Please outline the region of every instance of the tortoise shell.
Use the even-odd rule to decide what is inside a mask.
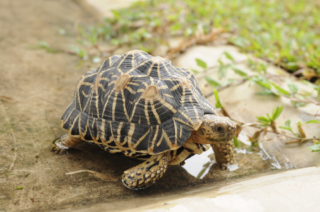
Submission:
[[[154,57],[140,50],[134,50],[124,54],[110,57],[96,70],[87,72],[79,80],[74,93],[74,98],[62,117],[62,126],[73,136],[80,136],[82,140],[95,143],[106,150],[111,151],[141,153],[152,155],[158,154],[166,151],[178,149],[189,137],[192,130],[197,130],[202,122],[203,114],[215,114],[214,108],[204,97],[196,80],[192,73],[186,69],[174,67],[169,60],[159,57]]]

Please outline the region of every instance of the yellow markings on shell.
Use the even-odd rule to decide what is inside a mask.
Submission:
[[[183,111],[179,110],[180,113],[192,124],[193,124],[193,122],[188,115],[186,115]]]
[[[142,81],[141,83],[147,88],[149,86],[146,82]]]
[[[181,119],[177,118],[178,117],[173,117],[173,119],[179,122],[192,128],[193,126],[187,123]]]
[[[77,87],[77,89],[78,93],[77,91],[78,96],[77,94],[78,98],[78,102],[81,112],[82,110],[83,112],[81,103],[80,99],[80,95],[79,91],[81,86],[82,85],[85,78],[86,77],[82,76],[78,83],[76,87]]]
[[[75,109],[75,107],[73,107],[73,108],[70,112],[67,118],[65,119],[67,120],[62,122],[62,128],[63,126],[69,119],[71,115]],[[69,107],[72,103],[68,106]],[[80,112],[79,114],[81,114]]]
[[[74,120],[71,127],[69,129],[70,133],[72,128],[73,129],[74,126],[77,120],[78,118],[79,120],[79,116],[82,114],[80,113],[79,113]]]
[[[160,62],[158,62],[157,72],[159,80],[160,78],[161,80],[160,67]]]
[[[125,99],[124,92],[122,89],[121,94],[122,94],[123,108],[125,115],[127,119],[127,121],[129,121],[129,117],[126,107]]]
[[[111,80],[109,78],[103,77],[99,79],[105,81],[109,82]]]
[[[133,152],[134,148],[134,147],[132,143],[132,139],[135,129],[135,124],[131,123],[130,122],[130,126],[127,137],[128,137],[128,145],[131,151],[132,150]]]
[[[166,107],[171,111],[174,113],[176,113],[177,110],[170,104],[165,101],[164,99],[160,98],[159,101]]]
[[[156,110],[154,104],[153,100],[150,100],[150,104],[151,104],[152,111],[156,119],[158,124],[161,124],[161,121],[159,115]]]
[[[147,73],[148,77],[151,73],[152,69],[154,65],[154,63],[153,61],[149,68]]]
[[[113,84],[115,84],[116,80],[114,80],[107,85],[110,86]]]
[[[172,98],[174,98],[172,95],[165,93],[162,95]]]
[[[114,137],[112,133],[111,132],[111,136],[110,136],[108,141],[106,141],[106,144],[108,144],[114,141]],[[109,124],[109,128],[112,129],[112,125],[110,120],[108,123]]]
[[[90,102],[92,102],[88,100],[85,105],[83,109],[83,111],[85,111],[89,103]]]
[[[128,82],[128,84],[136,86],[139,86],[140,84],[132,82]]]
[[[155,143],[156,141],[156,139],[158,135],[159,129],[159,125],[156,125],[156,131],[150,146],[148,150],[149,152],[153,152]]]
[[[164,132],[166,131],[162,129],[162,133],[165,140],[166,140],[167,144],[170,148],[171,149],[173,149],[174,148],[166,132]]]
[[[154,85],[154,78],[150,77],[151,85]]]
[[[105,119],[101,119],[102,122],[100,128],[101,133],[100,137],[103,144],[104,142],[104,145],[106,141],[105,134]]]
[[[100,85],[99,83],[99,87],[104,91],[102,92],[106,92],[106,90],[101,83]]]
[[[92,86],[92,83],[88,82],[84,82],[80,85]]]
[[[197,120],[200,120],[199,114],[197,108],[192,104],[193,106],[193,107],[196,117]],[[192,96],[189,96],[189,99],[191,103],[193,103],[193,101]]]
[[[99,141],[99,133],[97,133],[97,137],[95,137],[93,136],[91,131],[89,127],[89,130],[91,137],[94,142],[94,143],[99,144],[98,139]],[[96,120],[96,119],[94,117],[92,124],[92,129],[94,124]]]
[[[149,133],[150,131],[150,129],[141,137],[140,138],[134,145],[135,150],[136,148]]]
[[[170,87],[170,91],[174,91],[180,87],[181,87],[180,83],[177,84],[171,88]]]
[[[99,103],[98,105],[99,100],[98,96],[96,96],[95,105],[96,106],[96,110],[98,118],[100,118],[99,111]]]
[[[127,57],[123,57],[122,61],[120,62],[117,68],[117,70],[121,73],[123,73],[119,67],[120,67],[126,58]]]
[[[115,97],[113,101],[112,108],[112,120],[115,121],[115,118],[116,104],[118,92],[115,92],[114,98]]]
[[[148,102],[146,99],[145,104],[145,110],[144,108],[145,115],[147,122],[148,125],[150,125],[150,120],[148,110]]]
[[[108,102],[111,96],[111,91],[109,91],[105,96],[106,97],[108,95],[108,97],[104,105],[103,112],[102,112],[102,116],[105,113],[105,110],[108,104]],[[108,95],[109,94],[109,95]]]
[[[175,134],[174,139],[175,137],[175,145],[177,145],[177,135],[178,137],[177,132],[177,126],[175,120],[173,120],[174,126],[174,130]]]
[[[140,99],[138,99],[138,100],[135,104],[132,111],[131,116],[129,119],[129,122],[131,122],[131,121],[134,116],[137,105],[139,103]],[[140,125],[141,117],[140,115],[139,123]]]
[[[136,95],[136,91],[135,91],[130,87],[128,86],[124,89],[127,89],[130,93],[134,95],[135,93]]]
[[[117,138],[120,138],[121,136],[121,131],[123,124],[123,122],[120,122],[118,126],[117,133]]]
[[[171,75],[171,73],[168,69],[165,63],[163,64],[164,68],[168,74],[169,75]]]
[[[169,88],[165,85],[161,85],[163,86],[158,86],[159,91],[160,90],[164,89],[168,89]]]
[[[162,142],[164,136],[162,132],[161,137],[156,145],[157,145],[158,148]]]
[[[134,67],[134,61],[135,55],[136,54],[132,53],[131,66],[132,67]]]
[[[180,123],[180,133],[179,138],[183,137],[182,136],[182,134],[183,128],[182,130],[182,125]]]
[[[180,103],[181,101],[181,105],[183,108],[185,101],[185,96],[186,96],[185,92],[185,88],[183,88],[183,90],[181,99]]]
[[[137,91],[138,93],[143,92],[146,90],[144,89],[138,89]]]

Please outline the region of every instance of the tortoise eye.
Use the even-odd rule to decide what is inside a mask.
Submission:
[[[216,130],[219,132],[223,132],[224,130],[224,128],[219,126],[215,128],[217,129]]]

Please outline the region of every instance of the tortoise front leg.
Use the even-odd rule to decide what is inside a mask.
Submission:
[[[233,144],[233,140],[225,142],[217,142],[211,145],[214,151],[215,156],[217,164],[218,164],[221,169],[226,170],[227,168],[226,164],[227,165],[230,164],[234,164],[234,159]]]
[[[134,190],[147,188],[148,187],[153,184],[157,180],[161,178],[167,169],[168,161],[169,157],[168,156],[168,152],[163,154],[151,156],[151,158],[140,164],[130,169],[126,170],[122,176],[122,181],[125,186],[129,188]]]
[[[67,134],[63,135],[61,137],[56,139],[52,142],[50,150],[53,151],[58,154],[61,154],[68,149],[73,147],[77,145],[82,142],[83,142],[80,138],[71,136]]]

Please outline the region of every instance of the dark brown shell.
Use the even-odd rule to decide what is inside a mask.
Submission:
[[[62,126],[75,136],[79,135],[83,140],[95,142],[105,149],[122,152],[129,150],[134,153],[158,154],[165,151],[177,149],[188,139],[192,130],[197,130],[201,123],[204,114],[214,114],[214,107],[204,98],[197,82],[193,75],[186,69],[174,67],[169,60],[159,57],[154,57],[142,51],[134,50],[120,56],[116,55],[109,58],[95,71],[90,71],[83,75],[76,86],[73,100],[62,117]]]

